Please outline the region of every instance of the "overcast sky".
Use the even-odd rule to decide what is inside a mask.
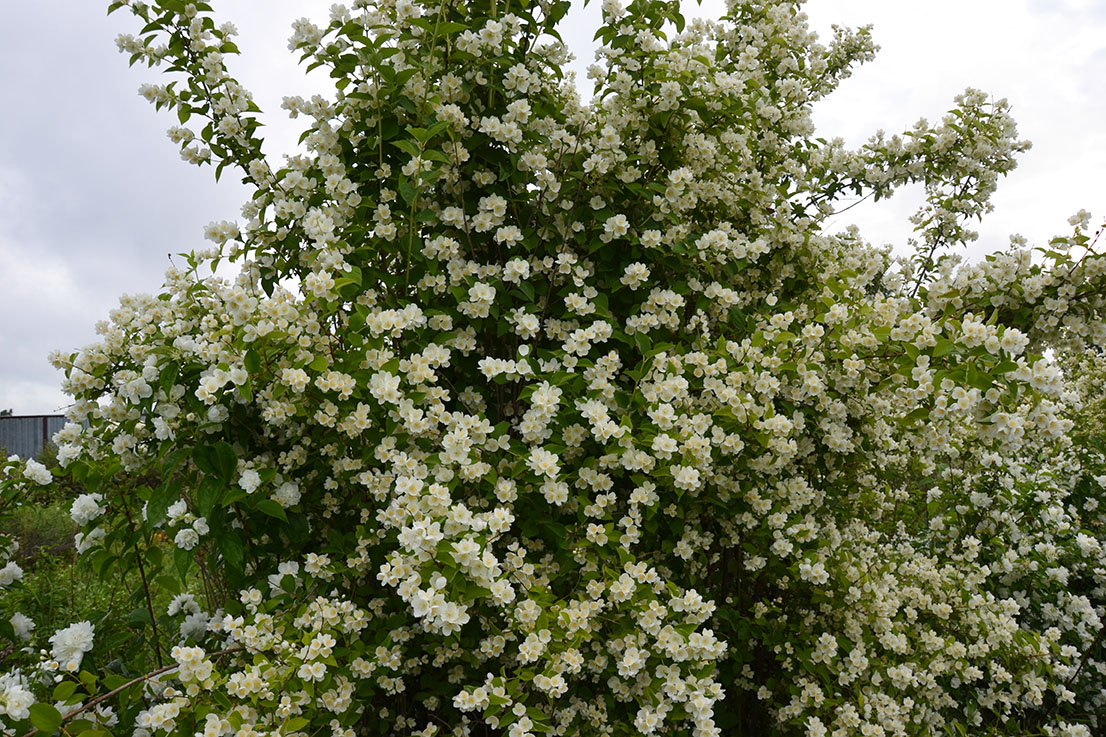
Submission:
[[[158,292],[169,255],[204,246],[202,230],[210,220],[235,219],[246,192],[229,177],[215,186],[211,169],[185,165],[163,132],[175,121],[137,96],[138,84],[159,80],[152,70],[128,66],[113,44],[118,32],[138,30],[126,14],[105,15],[107,0],[36,0],[8,4],[0,31],[0,96],[6,107],[0,118],[0,406],[22,414],[54,413],[68,403],[45,356],[54,348],[74,350],[96,339],[93,325],[106,317],[121,293]],[[1000,247],[1016,232],[1038,244],[1067,229],[1066,218],[1080,208],[1106,215],[1106,12],[1106,0],[930,0],[926,4],[869,0],[811,0],[806,7],[813,27],[827,38],[831,23],[853,26],[871,23],[882,51],[815,111],[819,136],[843,136],[850,145],[861,145],[875,130],[902,131],[923,115],[935,121],[950,107],[954,96],[970,85],[1011,100],[1021,135],[1035,144],[995,195],[996,211],[982,225],[977,254]],[[325,22],[330,0],[212,0],[220,19],[237,23],[243,53],[230,67],[269,114],[269,153],[286,151],[299,132],[284,121],[278,104],[283,95],[309,93],[326,81],[303,76],[285,45],[292,19],[305,15]],[[884,203],[859,206],[833,220],[834,229],[854,222],[875,243],[902,244],[911,232],[906,218],[918,205],[919,193],[905,192]],[[591,41],[600,7],[598,1],[575,11],[565,37],[577,52],[580,71],[592,60]],[[706,2],[688,14],[717,15],[722,4]]]

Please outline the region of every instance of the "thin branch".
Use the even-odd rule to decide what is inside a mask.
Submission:
[[[1074,673],[1068,679],[1065,683],[1065,687],[1070,686],[1077,677],[1089,659],[1094,650],[1101,644],[1106,633],[1106,625],[1099,629],[1095,639],[1083,654],[1079,664]]]
[[[874,196],[875,192],[873,191],[854,202],[843,208],[836,210],[829,215],[830,218],[835,217],[861,204],[870,198]]]
[[[92,708],[132,686],[149,680],[162,674],[180,668],[180,664],[164,666],[151,672],[135,678],[120,686],[87,702],[62,718],[63,723]],[[232,648],[211,654],[209,657],[217,657],[243,650],[243,648]],[[38,728],[33,728],[21,737],[34,737],[38,732]]]
[[[134,545],[136,556],[136,562],[142,582],[147,609],[151,619],[150,623],[153,631],[153,640],[156,658],[159,666],[163,664],[160,643],[160,634],[157,627],[156,618],[151,596],[149,583],[147,578],[142,560],[142,554],[139,548],[137,539],[135,538]],[[123,499],[123,506],[127,519],[130,532],[134,537],[136,529],[127,502]]]

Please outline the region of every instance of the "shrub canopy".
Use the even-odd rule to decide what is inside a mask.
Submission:
[[[1006,103],[968,89],[944,118],[854,149],[816,137],[810,108],[875,52],[868,28],[836,31],[828,46],[817,42],[795,0],[733,0],[719,21],[684,20],[675,1],[604,2],[593,101],[579,100],[559,33],[569,2],[369,0],[333,7],[325,25],[298,20],[290,44],[309,66],[329,69],[333,94],[283,102],[290,115],[306,119],[302,152],[276,164],[263,156],[257,105],[227,71],[235,29],[216,23],[206,2],[117,2],[145,24],[118,44],[135,61],[162,67],[173,79],[142,94],[178,117],[170,135],[187,161],[241,175],[254,192],[238,223],[211,223],[212,246],[169,272],[160,296],[125,296],[93,346],[54,356],[74,400],[57,454],[65,472],[88,488],[73,504],[82,556],[104,573],[131,566],[143,574],[133,624],[143,641],[96,644],[91,620],[49,634],[13,617],[9,635],[33,640],[0,682],[0,722],[10,734],[25,729],[248,737],[329,734],[798,735],[1087,734],[1104,719],[1106,566],[1100,500],[1106,478],[1100,439],[1075,427],[1081,395],[1053,358],[1063,352],[1090,377],[1106,340],[1106,266],[1082,212],[1070,233],[1037,250],[1016,241],[977,264],[960,265],[953,251],[976,237],[968,226],[990,209],[989,196],[1023,149]],[[855,230],[831,235],[824,220],[855,197],[883,197],[914,181],[927,193],[907,256],[868,245]],[[39,472],[11,461],[3,499],[14,500]],[[241,270],[233,280],[206,275],[228,258]]]

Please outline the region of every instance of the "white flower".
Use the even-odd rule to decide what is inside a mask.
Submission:
[[[13,583],[22,579],[23,573],[22,568],[13,561],[9,561],[3,568],[0,568],[0,587],[5,587]]]
[[[11,675],[0,675],[0,715],[5,715],[14,721],[20,721],[28,718],[30,714],[29,707],[35,702],[35,698],[27,688],[26,684],[17,671]]]
[[[94,628],[88,620],[75,623],[64,629],[56,631],[49,640],[53,646],[52,651],[53,658],[58,662],[63,670],[74,672],[79,668],[84,654],[93,648]]]
[[[534,448],[531,452],[530,456],[527,460],[527,464],[537,475],[544,475],[551,479],[556,477],[559,472],[559,459],[557,455],[543,448]]]
[[[297,562],[282,562],[278,567],[278,573],[269,575],[268,580],[271,589],[275,594],[283,591],[280,585],[285,576],[290,576],[294,578],[298,575],[300,566]]]
[[[617,214],[612,217],[607,219],[604,224],[604,232],[599,238],[604,242],[608,242],[614,239],[619,238],[626,234],[629,229],[629,222],[625,215],[621,214]]]
[[[57,458],[60,466],[64,468],[74,459],[78,457],[82,451],[80,446],[70,443],[65,443],[58,446]]]
[[[197,639],[207,631],[208,625],[208,616],[202,612],[197,612],[192,614],[187,615],[182,622],[179,629],[181,637],[186,639],[189,638]]]
[[[638,262],[634,262],[627,266],[620,280],[621,283],[635,290],[639,288],[650,276],[650,271],[645,264]]]
[[[79,526],[84,526],[101,515],[104,511],[99,502],[103,500],[103,496],[97,492],[92,494],[82,494],[75,500],[71,506],[70,515],[74,522]]]
[[[177,547],[184,550],[192,550],[199,542],[199,536],[193,528],[184,528],[177,533],[173,541]]]
[[[241,488],[248,494],[252,493],[257,489],[260,484],[261,480],[258,472],[252,469],[248,469],[242,473],[238,483]]]
[[[676,465],[672,467],[673,475],[673,483],[678,488],[686,490],[693,490],[698,489],[701,484],[699,469],[689,466]]]
[[[174,616],[182,611],[186,611],[190,613],[197,613],[201,610],[198,604],[197,604],[193,595],[188,593],[176,595],[171,601],[167,609],[168,616]]]
[[[314,663],[305,663],[301,665],[297,673],[300,678],[306,681],[320,681],[325,677],[326,671],[326,667],[325,663],[315,661]]]
[[[174,522],[187,513],[187,503],[182,499],[180,499],[168,507],[167,513],[167,517],[170,522]]]
[[[23,475],[27,478],[41,485],[49,484],[52,480],[52,476],[49,470],[42,464],[34,460],[28,460],[23,471]]]
[[[273,494],[273,499],[285,508],[294,506],[300,501],[301,493],[297,483],[288,481],[280,485]]]
[[[30,618],[20,612],[16,612],[9,619],[17,638],[24,641],[29,641],[36,625]]]
[[[95,546],[106,537],[107,531],[103,528],[98,527],[90,531],[87,535],[82,532],[75,533],[75,546],[79,555]]]

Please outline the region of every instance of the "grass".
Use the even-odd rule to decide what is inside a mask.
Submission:
[[[21,582],[0,591],[0,617],[7,619],[18,611],[37,624],[30,643],[11,643],[0,637],[0,670],[29,666],[38,661],[37,651],[50,649],[49,637],[57,630],[79,621],[89,621],[95,628],[95,647],[81,666],[93,672],[110,671],[129,678],[160,666],[170,646],[177,638],[177,622],[165,614],[173,594],[163,581],[176,578],[172,555],[162,555],[173,548],[160,534],[147,542],[153,547],[142,552],[145,577],[152,588],[147,598],[142,576],[134,563],[135,549],[111,549],[110,565],[101,554],[97,563],[77,556],[74,538],[79,529],[68,514],[74,499],[89,490],[81,483],[63,474],[45,486],[32,485],[19,508],[0,511],[0,534],[13,536],[21,544],[13,559],[24,571]],[[56,467],[56,450],[51,445],[37,460],[50,468]],[[200,586],[198,567],[193,565],[187,586],[198,590]],[[120,535],[108,535],[112,545],[118,547]]]
[[[22,582],[0,592],[0,613],[6,619],[18,611],[36,623],[32,645],[37,648],[49,648],[48,638],[55,630],[86,619],[96,627],[96,663],[103,664],[148,648],[149,622],[142,582],[137,570],[123,570],[113,565],[102,578],[92,565],[79,559],[74,542],[78,528],[68,515],[72,500],[83,491],[58,484],[38,489],[40,495],[0,518],[0,533],[14,536],[21,545],[13,559],[24,571]],[[163,615],[171,597],[166,591],[154,591],[153,602],[155,619]],[[0,664],[9,655],[16,655],[12,649],[0,646]],[[161,572],[146,570],[149,576],[156,577]]]
[[[47,506],[24,506],[0,523],[0,532],[14,535],[21,543],[14,561],[24,569],[23,583],[0,594],[0,611],[24,613],[44,629],[64,626],[72,622],[85,620],[98,621],[117,608],[128,597],[124,582],[120,580],[101,581],[97,575],[86,566],[78,564],[74,541],[77,529],[68,515],[68,506],[63,502],[56,502]]]
[[[14,535],[20,542],[20,549],[15,558],[17,563],[26,570],[32,568],[44,558],[64,556],[74,551],[74,536],[77,530],[69,515],[64,503],[59,501],[46,506],[27,505],[15,510],[11,517],[5,520],[0,520],[0,533]]]

